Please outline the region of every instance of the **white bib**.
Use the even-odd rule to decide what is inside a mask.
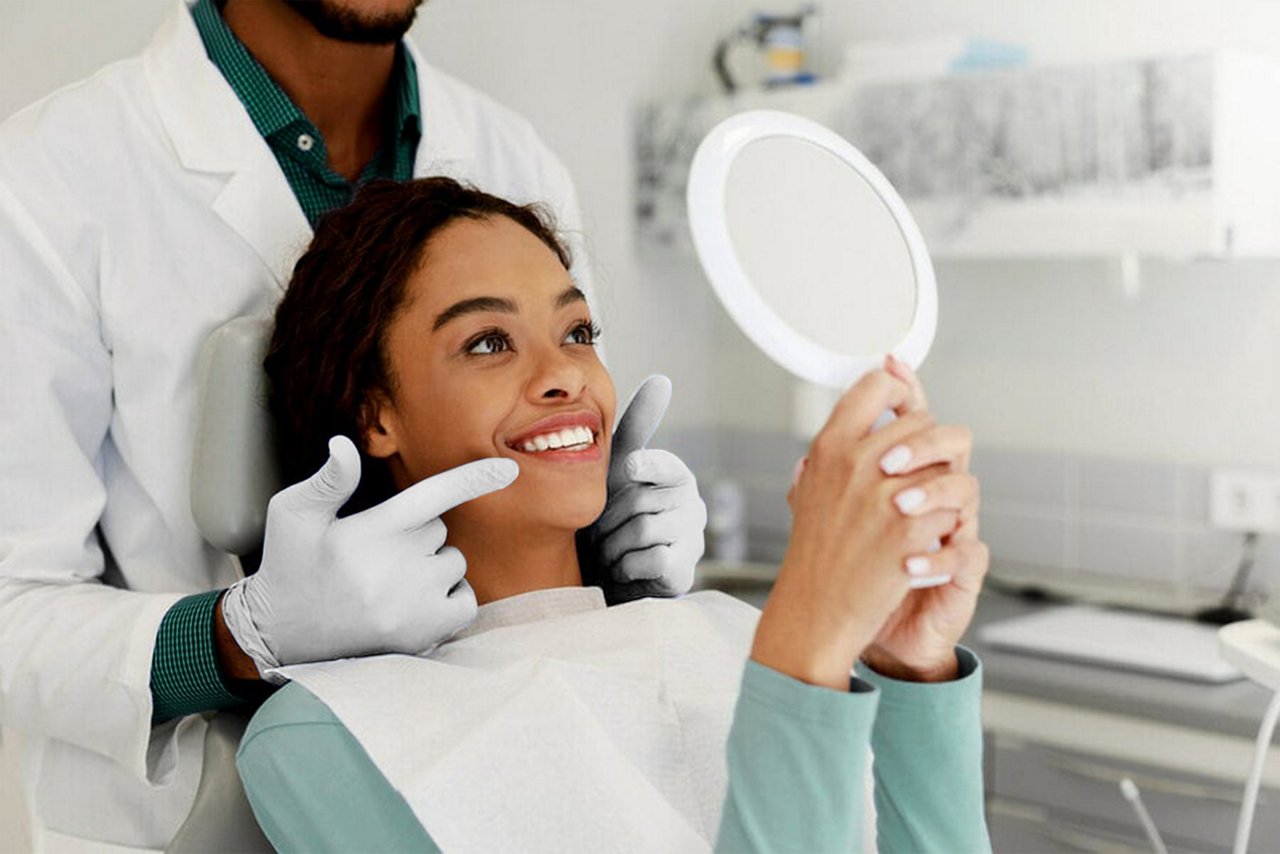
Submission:
[[[759,611],[719,592],[699,592],[677,600],[647,599],[607,609],[599,588],[562,588],[529,593],[482,606],[475,624],[425,658],[392,655],[286,667],[280,671],[321,699],[351,732],[443,851],[486,852],[516,848],[532,851],[711,851],[727,786],[725,746]]]

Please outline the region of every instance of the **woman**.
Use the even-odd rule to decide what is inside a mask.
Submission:
[[[354,505],[368,506],[441,472],[487,457],[512,459],[520,471],[513,484],[446,513],[448,543],[462,552],[481,609],[476,630],[400,672],[453,680],[508,632],[535,632],[573,626],[674,614],[739,633],[743,618],[726,597],[635,603],[601,612],[603,601],[556,612],[554,603],[577,593],[590,569],[579,564],[574,534],[597,520],[605,501],[615,389],[593,346],[599,333],[581,293],[572,284],[566,252],[539,212],[439,179],[369,186],[352,205],[323,221],[280,306],[268,363],[290,474],[304,477],[324,461],[330,435],[347,436],[359,449],[366,475]],[[736,663],[750,654],[730,706],[732,729],[707,700],[729,771],[690,793],[715,798],[714,823],[699,830],[702,845],[726,849],[848,850],[862,845],[860,799],[868,741],[875,751],[875,797],[880,849],[982,850],[989,847],[983,821],[977,661],[955,645],[973,613],[988,555],[976,532],[977,484],[967,472],[970,439],[963,429],[934,426],[910,369],[891,360],[847,392],[813,445],[788,497],[795,515],[792,538],[774,590],[757,622],[752,612]],[[477,823],[448,840],[432,837],[460,830],[447,816],[429,817],[432,798],[387,780],[396,756],[374,751],[376,724],[351,737],[368,719],[338,716],[295,681],[262,707],[243,740],[238,763],[250,799],[268,837],[281,848],[430,849],[485,837]],[[725,661],[703,646],[662,651],[698,687],[722,676]],[[696,749],[678,720],[668,742],[618,748],[642,766],[661,750],[687,765]],[[514,794],[571,783],[550,768],[527,770]],[[501,773],[460,793],[463,804],[485,802],[502,781]],[[509,832],[501,847],[555,847],[555,839]],[[949,573],[950,585],[909,593],[910,576]],[[610,815],[619,829],[644,833],[645,816]],[[643,653],[657,641],[640,635],[621,641],[627,655]],[[376,659],[343,665],[351,680],[380,667]],[[566,806],[573,822],[599,808],[590,800]],[[570,727],[560,755],[587,754]],[[556,721],[530,720],[531,748]],[[393,679],[377,690],[408,697],[413,687]],[[897,420],[873,432],[872,425],[886,408],[898,412]],[[622,656],[587,679],[607,684]],[[684,772],[663,769],[657,790]],[[354,452],[335,439],[333,454]],[[635,802],[653,793],[640,783]]]

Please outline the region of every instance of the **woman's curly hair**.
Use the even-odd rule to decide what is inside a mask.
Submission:
[[[406,283],[426,257],[430,238],[457,219],[482,220],[504,215],[529,230],[554,252],[567,271],[572,264],[568,249],[556,236],[552,217],[539,205],[518,205],[441,176],[402,182],[375,180],[361,189],[349,205],[329,213],[319,223],[309,247],[296,264],[287,291],[276,311],[274,329],[264,365],[271,382],[271,409],[275,420],[277,449],[286,483],[306,479],[326,461],[330,436],[347,435],[361,451],[362,483],[344,509],[352,513],[384,500],[395,492],[386,462],[365,455],[363,437],[373,413],[369,405],[373,392],[393,393],[395,389],[385,346],[386,333],[405,301]]]

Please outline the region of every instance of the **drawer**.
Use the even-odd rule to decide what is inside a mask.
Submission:
[[[1128,775],[1137,783],[1145,804],[1161,834],[1171,843],[1175,838],[1206,850],[1231,850],[1248,768],[1242,768],[1239,785],[1149,766],[1143,766],[996,735],[991,740],[987,754],[989,794],[995,798],[1044,807],[1050,815],[1090,825],[1095,819],[1099,825],[1119,828],[1141,840],[1144,836],[1136,814],[1120,792],[1119,781]],[[1265,789],[1260,793],[1252,837],[1253,841],[1280,839],[1280,792]]]
[[[994,854],[1066,854],[1070,852],[1094,852],[1100,854],[1151,854],[1151,844],[1143,836],[1053,816],[1043,808],[997,799],[987,803],[987,816]],[[1165,838],[1169,854],[1197,854],[1197,848],[1184,846],[1176,840]]]

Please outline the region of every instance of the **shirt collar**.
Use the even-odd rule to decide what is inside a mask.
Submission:
[[[192,8],[192,15],[209,58],[223,75],[244,106],[260,135],[265,139],[298,122],[314,127],[227,26],[213,0],[198,0]],[[393,126],[398,137],[387,140],[388,146],[410,137],[415,143],[421,132],[421,117],[416,67],[413,58],[402,42],[398,47],[392,82]]]

